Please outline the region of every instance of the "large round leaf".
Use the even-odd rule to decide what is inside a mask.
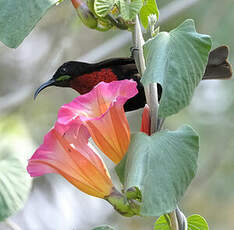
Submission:
[[[30,32],[36,24],[49,8],[60,0],[0,0],[0,40],[7,46],[12,48],[16,48],[24,39]]]
[[[124,170],[124,188],[127,190],[132,187],[136,187],[140,189],[142,198],[140,214],[144,216],[159,216],[173,211],[185,192],[188,186],[195,175],[197,167],[197,160],[199,148],[199,138],[195,131],[190,126],[184,126],[176,131],[171,131],[165,130],[154,134],[150,136],[140,132],[133,135],[131,141],[129,149],[127,154],[123,161],[117,169],[117,173],[123,181],[122,175]]]
[[[31,179],[26,170],[27,160],[32,152],[33,150],[33,146],[27,133],[25,127],[19,120],[10,118],[10,120],[8,119],[1,120],[0,127],[0,221],[2,221],[13,214],[24,206],[24,204],[28,196],[31,186]]]
[[[205,68],[208,61],[208,57],[211,47],[211,38],[207,35],[200,34],[196,32],[193,20],[186,20],[185,22],[175,29],[168,33],[166,32],[162,32],[152,39],[146,42],[144,46],[144,54],[146,62],[146,69],[143,75],[142,82],[145,86],[154,82],[160,83],[162,87],[162,94],[159,106],[159,117],[163,118],[176,113],[190,103],[193,94],[196,87],[202,78],[205,71]]]

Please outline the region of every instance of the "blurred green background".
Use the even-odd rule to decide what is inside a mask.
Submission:
[[[60,106],[72,100],[78,94],[70,89],[62,88],[48,88],[39,95],[36,101],[33,100],[33,94],[36,88],[44,81],[50,78],[55,70],[65,61],[78,59],[120,33],[116,30],[103,33],[86,28],[80,23],[75,11],[69,1],[64,1],[63,3],[52,8],[17,49],[9,49],[0,43],[0,124],[5,125],[5,129],[1,129],[0,138],[6,138],[6,132],[14,132],[15,128],[12,120],[24,126],[28,132],[27,136],[32,144],[32,149],[41,144],[44,136],[53,125],[57,116],[57,112]],[[234,143],[233,139],[234,135],[234,80],[206,81],[201,82],[195,93],[191,105],[178,114],[166,119],[165,127],[175,129],[184,123],[191,124],[200,135],[200,144],[199,167],[198,173],[180,204],[181,209],[187,215],[198,213],[206,218],[211,230],[232,230],[234,223]],[[24,230],[50,230],[71,229],[88,230],[95,226],[108,223],[118,230],[136,229],[153,229],[154,218],[125,218],[114,212],[110,206],[103,201],[82,194],[58,176],[51,175],[35,179],[30,197],[24,209],[11,218]],[[194,18],[198,32],[210,34],[213,40],[213,48],[226,43],[230,48],[230,62],[234,65],[234,0],[203,0],[197,2],[194,6],[177,15],[165,23],[161,25],[161,31],[170,30],[177,26],[187,18]],[[102,58],[125,56],[129,56],[130,43]],[[9,149],[26,148],[9,138]],[[157,0],[160,9],[174,1],[164,0]],[[131,123],[135,123],[135,114],[130,114]],[[0,229],[9,229],[2,222]],[[118,40],[111,45],[117,46]],[[16,144],[16,148],[10,148]],[[0,145],[0,151],[4,151]]]

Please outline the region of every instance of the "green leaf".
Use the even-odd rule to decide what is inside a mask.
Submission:
[[[136,15],[140,10],[143,4],[142,5],[142,0],[131,0],[130,2],[126,0],[119,0],[120,8],[120,12],[123,19],[127,21],[134,19]]]
[[[142,24],[144,27],[145,28],[147,28],[148,24],[148,16],[152,14],[155,14],[157,16],[157,20],[159,17],[159,13],[156,1],[154,0],[145,0],[139,14],[140,15],[140,19]]]
[[[209,52],[211,48],[211,38],[207,35],[200,34],[196,32],[193,20],[189,19],[169,33],[165,32],[160,32],[157,36],[145,43],[144,48],[144,54],[146,62],[146,70],[143,75],[142,82],[145,86],[151,83],[156,82],[160,83],[163,89],[159,107],[159,117],[163,118],[176,113],[190,103],[193,94],[196,87],[202,78],[208,59]]]
[[[20,120],[13,118],[8,119],[1,119],[0,128],[0,221],[2,221],[10,216],[16,212],[23,207],[26,200],[30,191],[31,185],[31,179],[26,170],[27,161],[29,157],[28,154],[32,154],[33,146],[28,135],[25,127]]]
[[[192,215],[187,218],[188,224],[188,230],[209,230],[208,224],[204,218],[202,216],[195,214],[196,215]]]
[[[163,214],[168,213],[175,209],[177,204],[182,197],[191,181],[195,175],[197,167],[197,160],[199,148],[199,138],[196,132],[189,126],[184,126],[176,131],[171,131],[165,130],[154,134],[150,136],[140,132],[133,135],[126,159],[124,187],[126,191],[130,188],[135,187],[139,188],[142,194],[142,200],[140,214],[144,216],[159,216]]]
[[[196,214],[191,216],[190,215],[187,219],[188,225],[188,230],[209,230],[208,225],[206,221],[202,216]],[[164,215],[162,216],[160,216],[155,223],[154,230],[170,230],[170,228],[168,222],[169,220],[170,222],[169,216],[167,220]]]
[[[32,30],[36,24],[51,6],[55,4],[59,0],[0,0],[0,40],[7,46],[12,48],[16,48]]]
[[[91,230],[115,230],[109,226],[100,226],[98,227],[97,227]]]
[[[167,215],[167,218],[163,215],[159,217],[155,223],[154,228],[154,230],[171,230],[171,229],[169,225],[170,225],[170,219]]]
[[[124,183],[125,169],[127,157],[127,153],[124,157],[115,168],[115,170],[118,176],[120,181],[122,184],[123,185]]]
[[[94,9],[96,14],[101,17],[105,17],[110,11],[114,5],[115,3],[115,1],[113,0],[95,0],[94,3]]]

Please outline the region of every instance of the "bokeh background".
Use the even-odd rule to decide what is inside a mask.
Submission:
[[[85,28],[80,22],[75,11],[69,1],[64,1],[63,3],[50,9],[31,33],[17,49],[10,49],[0,43],[0,126],[4,127],[0,134],[1,139],[6,139],[8,144],[8,151],[29,151],[29,158],[33,153],[34,149],[42,143],[43,137],[53,125],[60,106],[72,100],[78,94],[70,89],[52,87],[45,90],[40,94],[36,101],[33,100],[33,94],[36,88],[44,81],[50,78],[55,70],[64,62],[70,60],[83,60],[92,62],[109,57],[130,56],[131,36],[128,32],[121,32],[117,30],[104,33]],[[184,123],[191,124],[200,135],[199,171],[179,206],[187,216],[197,213],[207,218],[211,230],[232,230],[234,225],[234,95],[234,80],[216,81],[202,81],[195,93],[191,105],[183,110],[178,114],[170,117],[166,120],[165,127],[175,129]],[[149,230],[153,228],[155,218],[125,218],[114,212],[111,206],[103,200],[83,194],[58,175],[48,175],[34,180],[30,196],[23,209],[9,219],[14,222],[23,230],[87,230],[99,225],[108,224],[118,230],[139,229]],[[194,18],[198,32],[210,34],[213,40],[213,48],[226,43],[230,48],[230,62],[234,64],[234,0],[206,0],[196,1],[188,8],[182,10],[183,3],[188,1],[157,0],[160,9],[164,9],[174,2],[179,10],[174,16],[167,20],[177,8],[173,7],[169,11],[161,10],[162,16],[167,18],[161,23],[161,30],[170,30],[177,26],[187,18]],[[141,111],[128,114],[133,132],[138,129]],[[27,140],[27,146],[16,141],[18,135],[8,135],[15,132],[17,126],[25,129],[19,138]],[[0,230],[6,230],[11,229],[4,223],[0,223]],[[113,165],[107,160],[108,166],[113,169]],[[6,147],[0,146],[0,151],[5,151]]]

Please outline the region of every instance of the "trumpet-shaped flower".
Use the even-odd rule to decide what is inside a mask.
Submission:
[[[44,142],[35,152],[29,161],[27,169],[29,173],[32,177],[39,176],[49,173],[56,173],[61,175],[80,190],[90,195],[102,198],[110,195],[113,185],[107,170],[101,158],[88,145],[88,140],[90,135],[86,127],[82,123],[76,120],[69,124],[69,126],[63,126],[57,123],[53,129],[44,137]]]
[[[131,80],[124,80],[120,81],[114,81],[110,83],[100,82],[93,90],[88,93],[78,97],[71,102],[61,107],[58,114],[58,123],[66,125],[75,120],[80,120],[88,129],[91,136],[98,147],[115,163],[119,163],[127,151],[130,141],[130,131],[126,116],[123,107],[126,101],[137,94],[136,82]]]

